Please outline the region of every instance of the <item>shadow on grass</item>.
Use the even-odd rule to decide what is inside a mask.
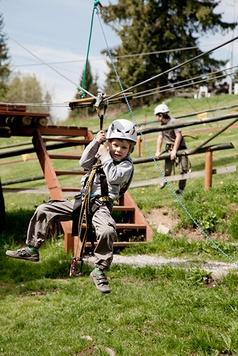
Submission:
[[[29,221],[34,211],[20,209],[20,210],[7,213],[6,226],[0,233],[0,268],[1,272],[0,277],[0,288],[2,293],[4,288],[10,291],[14,294],[14,288],[17,288],[20,284],[42,279],[47,278],[68,278],[71,256],[67,254],[64,250],[62,237],[49,240],[44,244],[40,250],[40,262],[35,262],[19,260],[7,257],[5,253],[7,249],[16,249],[24,245]]]
[[[33,262],[13,259],[5,256],[5,253],[0,255],[0,268],[1,272],[0,279],[0,298],[2,299],[11,296],[16,296],[29,294],[33,296],[46,294],[49,292],[63,288],[70,288],[70,290],[79,283],[74,283],[74,277],[73,279],[69,277],[70,262],[72,257],[66,254],[62,248],[58,248],[57,243],[49,243],[43,250],[41,262]],[[84,277],[88,277],[92,268],[85,264],[83,267],[83,277],[77,277],[77,279],[84,280]]]
[[[0,233],[0,243],[2,247],[2,244],[14,245],[14,243],[18,244],[19,243],[24,243],[28,224],[32,216],[33,212],[32,210],[26,210],[20,209],[20,210],[9,212],[6,215],[6,222],[5,226]]]
[[[51,236],[40,249],[40,262],[34,262],[11,258],[5,255],[7,249],[15,250],[25,245],[26,234],[29,222],[34,211],[30,209],[19,209],[8,212],[6,218],[6,226],[0,233],[0,298],[9,295],[15,295],[24,294],[28,290],[34,291],[39,294],[43,291],[49,288],[55,288],[59,280],[65,279],[66,282],[69,278],[69,272],[72,256],[64,251],[64,241],[62,235],[56,236]],[[83,269],[85,276],[89,275],[91,268],[84,264]]]

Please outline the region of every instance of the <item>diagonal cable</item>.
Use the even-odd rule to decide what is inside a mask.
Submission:
[[[177,69],[200,58],[222,47],[238,39],[238,36],[236,36],[236,37],[229,40],[205,52],[201,53],[198,55],[188,60],[184,61],[184,62],[173,67],[165,71],[145,80],[126,89],[122,91],[112,95],[107,99],[110,99],[114,97],[120,95],[118,94],[124,93],[130,90],[139,86],[147,83],[161,76]]]
[[[42,60],[41,58],[21,44],[16,40],[11,37],[8,37],[13,41],[16,43],[27,52],[32,56],[37,59],[40,63],[45,65],[52,70],[69,82],[75,86],[77,87],[77,86],[81,88],[81,90],[83,90],[90,96],[94,98],[97,98],[94,95],[82,88],[73,81],[64,75],[59,71],[51,65]]]

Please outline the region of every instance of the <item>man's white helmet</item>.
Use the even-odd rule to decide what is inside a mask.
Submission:
[[[156,115],[162,113],[162,114],[164,113],[168,113],[169,111],[169,109],[167,105],[163,103],[158,105],[157,105],[154,110],[154,115]]]
[[[135,143],[136,143],[137,138],[137,134],[136,127],[134,123],[128,120],[124,119],[119,119],[112,122],[107,131],[106,139],[121,139],[131,141]]]

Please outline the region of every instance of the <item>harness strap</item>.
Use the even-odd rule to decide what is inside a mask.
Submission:
[[[102,168],[101,168],[98,173],[99,173],[101,189],[101,196],[104,197],[108,197],[108,185],[107,181],[106,176]]]

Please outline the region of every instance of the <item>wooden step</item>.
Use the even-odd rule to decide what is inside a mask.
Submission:
[[[121,206],[115,205],[114,207],[113,205],[112,215],[116,223],[135,223],[135,208],[130,206]]]
[[[116,223],[116,229],[119,230],[146,230],[146,225],[142,224],[130,223]],[[83,228],[87,227],[86,226],[83,222],[82,227]]]
[[[84,175],[85,173],[84,171],[80,170],[55,170],[55,172],[57,176],[68,175]]]
[[[75,139],[59,138],[44,138],[44,142],[54,141],[57,142],[64,142],[77,143],[79,145],[83,145],[87,143],[89,141],[84,139],[82,140]]]
[[[130,223],[117,223],[116,225],[116,229],[119,230],[146,230],[146,225],[142,224]]]
[[[51,154],[48,156],[52,159],[65,159],[76,160],[80,160],[81,158],[81,156],[80,155],[76,155],[62,154]]]
[[[66,187],[61,189],[63,193],[64,192],[79,192],[82,190],[80,188],[72,187]]]
[[[118,205],[114,205],[113,207],[113,211],[124,212],[124,211],[127,212],[134,212],[135,210],[135,208],[131,206],[124,206]]]

